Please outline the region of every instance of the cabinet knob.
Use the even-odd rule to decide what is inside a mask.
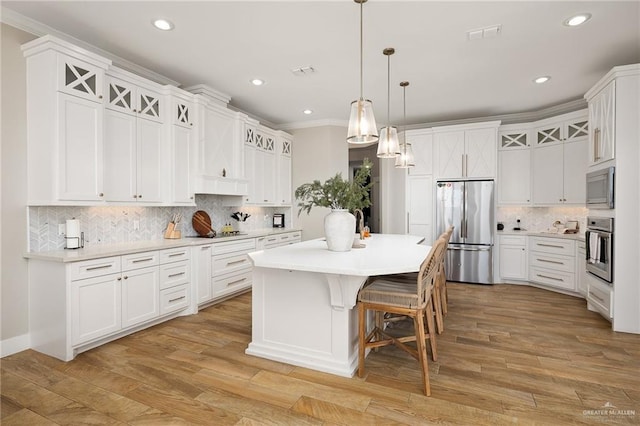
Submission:
[[[141,199],[142,197],[141,193],[139,196],[138,194],[138,198]]]
[[[193,123],[189,123],[190,126],[193,126]]]
[[[128,279],[128,276],[125,275],[123,278],[126,280]]]
[[[118,277],[117,280],[120,281],[123,279],[120,277]]]
[[[99,197],[103,197],[104,195],[104,193],[99,193],[99,195],[98,193]]]
[[[98,95],[98,99],[103,99],[103,96],[102,95]]]
[[[139,112],[135,109],[131,110],[135,113]]]
[[[133,198],[136,199],[137,197],[136,193],[135,195],[134,193]]]
[[[189,198],[193,200],[194,198],[194,196],[192,196]]]

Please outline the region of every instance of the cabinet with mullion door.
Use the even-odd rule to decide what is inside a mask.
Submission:
[[[169,159],[167,163],[171,172],[170,176],[169,193],[164,197],[171,200],[171,203],[179,205],[184,204],[191,205],[195,204],[194,186],[192,180],[193,169],[192,165],[195,140],[196,115],[192,94],[171,86],[165,86],[165,92],[168,96],[170,105],[169,116],[169,139],[168,143]]]
[[[614,159],[615,155],[614,143],[615,137],[615,79],[601,89],[596,95],[589,99],[589,120],[591,123],[591,128],[589,132],[589,166],[593,166]]]
[[[112,62],[49,35],[22,45],[26,60],[27,100],[27,119],[29,131],[27,135],[27,201],[29,205],[94,205],[104,202],[103,173],[104,74]]]
[[[587,141],[589,124],[586,109],[539,122],[534,130],[536,137],[536,144],[533,148],[533,205],[541,205],[584,204],[586,196],[584,182],[587,164]]]
[[[531,159],[530,126],[526,125],[511,125],[501,126],[498,136],[498,164],[497,195],[498,205],[531,205]]]
[[[293,144],[291,136],[285,133],[280,131],[277,137],[277,168],[278,172],[276,189],[277,193],[276,199],[276,203],[284,206],[291,205],[292,201],[292,154]]]
[[[163,201],[161,172],[164,135],[163,119],[164,97],[161,93],[141,86],[146,81],[137,81],[124,71],[111,70],[107,78],[107,99],[105,115],[105,197],[107,201],[121,202],[158,203]]]
[[[245,167],[246,175],[249,180],[249,188],[248,193],[244,198],[245,204],[249,205],[253,204],[258,205],[273,205],[277,204],[276,195],[276,184],[277,180],[276,161],[276,136],[274,131],[263,126],[249,122],[245,127]]]

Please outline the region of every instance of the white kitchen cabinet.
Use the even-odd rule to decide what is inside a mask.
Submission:
[[[497,195],[498,205],[531,205],[531,151],[529,138],[530,134],[529,128],[525,126],[515,125],[513,126],[502,126],[499,133],[498,162]]]
[[[496,172],[497,130],[500,121],[462,125],[439,127],[433,129],[437,165],[436,170],[436,178],[495,178]]]
[[[172,143],[171,147],[172,157],[172,199],[173,203],[178,204],[192,204],[196,201],[192,187],[191,170],[190,166],[191,162],[193,133],[191,129],[179,126],[173,125],[171,130],[172,132]]]
[[[99,204],[103,202],[103,148],[104,74],[111,62],[94,54],[52,37],[46,36],[23,45],[27,68],[27,118],[29,131],[27,135],[27,201],[29,205],[84,205]]]
[[[585,191],[586,159],[587,151],[586,140],[567,143],[551,144],[544,146],[538,146],[533,149],[533,205],[584,204],[586,196]]]
[[[277,170],[278,172],[276,188],[277,192],[276,199],[276,203],[280,205],[291,205],[292,203],[292,148],[292,141],[291,137],[283,132],[279,132],[277,138]]]
[[[247,254],[256,250],[256,242],[254,238],[242,240],[214,243],[212,249],[212,258],[211,281],[213,299],[219,299],[241,291],[251,288],[252,278],[252,264]]]
[[[164,86],[163,92],[167,98],[167,103],[171,105],[167,121],[166,132],[168,140],[167,146],[168,158],[164,163],[168,169],[168,175],[165,179],[166,185],[164,196],[171,204],[180,205],[193,205],[195,201],[194,160],[196,139],[195,130],[198,119],[194,117],[193,94],[171,86]]]
[[[415,176],[411,175],[407,177],[406,211],[407,209],[407,234],[414,235],[425,237],[426,241],[433,241],[433,180],[432,176]]]
[[[192,102],[184,97],[180,97],[174,96],[172,99],[172,110],[173,124],[179,126],[184,127],[190,129],[194,127],[193,116],[194,112],[194,107]]]
[[[586,244],[584,240],[576,242],[576,283],[578,292],[584,297],[586,298],[588,290],[587,280],[586,275],[587,275],[586,268]]]
[[[159,316],[160,312],[159,305],[159,275],[158,266],[124,271],[123,270],[121,283],[122,289],[122,327],[125,328],[132,326],[154,319]]]
[[[588,99],[589,119],[591,124],[589,132],[589,146],[588,165],[592,166],[615,158],[615,84],[615,80],[610,82],[596,94]]]
[[[211,272],[212,264],[212,245],[206,245],[194,248],[194,265],[195,277],[197,284],[197,303],[200,304],[212,300]]]
[[[165,107],[162,95],[158,91],[161,87],[156,85],[156,90],[145,88],[140,85],[145,85],[154,86],[151,83],[123,70],[115,68],[111,68],[108,73],[106,79],[107,86],[106,88],[107,96],[105,108],[121,112],[130,115],[161,123],[165,122],[162,114]]]
[[[538,121],[534,130],[535,136],[535,142],[536,146],[555,144],[556,143],[569,142],[587,139],[589,132],[589,127],[588,114],[586,110],[583,110],[572,113],[565,114],[548,119]]]
[[[541,237],[529,237],[529,281],[560,289],[576,292],[575,271],[575,240],[565,239]]]
[[[291,232],[278,233],[264,237],[259,237],[256,241],[256,250],[260,250],[269,249],[292,244],[296,243],[301,241],[301,231],[295,231]]]
[[[418,130],[410,130],[406,131],[407,142],[411,143],[414,155],[415,166],[407,169],[410,176],[427,175],[433,175],[433,135],[430,129],[429,130],[422,129]]]
[[[499,267],[501,279],[527,281],[528,273],[528,261],[527,240],[527,236],[509,235],[501,235],[499,238]]]
[[[121,315],[121,274],[113,274],[103,275],[71,282],[70,287],[71,319],[71,345],[78,345],[112,333],[121,329],[122,320]]]
[[[281,204],[276,198],[279,193],[276,187],[278,181],[277,176],[276,139],[275,134],[268,129],[262,126],[256,127],[249,125],[245,127],[245,169],[249,178],[249,187],[244,200],[246,205],[270,205]]]

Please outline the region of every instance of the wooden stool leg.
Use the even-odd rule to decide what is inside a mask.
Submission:
[[[444,329],[442,309],[441,298],[441,294],[440,290],[439,285],[435,285],[433,292],[432,301],[432,305],[435,311],[435,316],[438,334],[442,333]]]
[[[442,307],[442,312],[445,316],[448,312],[448,298],[446,282],[446,275],[444,269],[441,273],[440,282],[440,292],[441,294],[440,299]]]
[[[436,334],[433,311],[432,307],[430,303],[428,303],[426,309],[426,317],[428,336],[429,341],[431,346],[432,358],[435,363],[437,360],[437,353]]]
[[[416,341],[418,356],[418,361],[420,364],[422,370],[423,390],[426,396],[430,396],[430,386],[428,366],[425,335],[424,319],[425,315],[424,311],[420,311],[414,318],[414,324],[416,332]]]
[[[365,323],[366,311],[363,303],[358,303],[359,334],[358,362],[358,376],[363,377],[364,373],[365,351],[366,325]]]

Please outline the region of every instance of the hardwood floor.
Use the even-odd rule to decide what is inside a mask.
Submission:
[[[488,424],[640,424],[640,336],[611,332],[609,322],[586,310],[585,301],[539,289],[509,285],[486,286],[449,284],[449,313],[445,318],[445,332],[438,336],[438,363],[429,362],[432,396],[428,398],[421,394],[420,368],[414,358],[390,346],[366,357],[367,378],[344,378],[245,355],[251,332],[251,294],[246,294],[201,311],[198,315],[178,318],[79,355],[74,361],[65,363],[30,350],[6,357],[1,362],[1,425],[142,424],[208,424],[212,425],[307,424]],[[608,402],[617,408],[603,408]]]

